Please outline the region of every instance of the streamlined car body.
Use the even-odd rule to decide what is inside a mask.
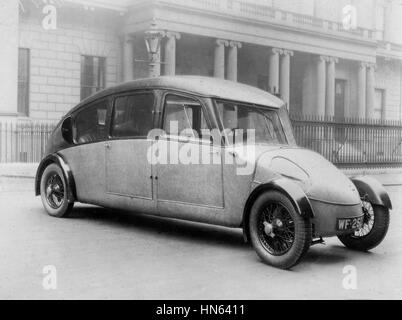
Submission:
[[[261,259],[268,264],[287,269],[297,264],[312,244],[321,242],[322,238],[337,236],[347,247],[357,250],[370,250],[382,241],[388,230],[391,202],[383,186],[370,177],[357,177],[350,179],[320,155],[297,146],[285,105],[280,99],[256,88],[228,81],[211,78],[182,76],[137,80],[104,90],[83,101],[62,119],[50,137],[45,156],[38,169],[36,180],[36,194],[41,196],[44,207],[51,216],[66,217],[77,202],[147,214],[243,229],[245,239],[251,242]]]

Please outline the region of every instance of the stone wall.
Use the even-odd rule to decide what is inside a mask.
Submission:
[[[376,82],[376,87],[385,90],[385,115],[386,119],[393,120],[402,120],[402,116],[401,112],[402,106],[402,64],[398,62],[388,61],[383,60],[385,59],[377,59]]]
[[[118,34],[115,30],[101,23],[95,25],[95,21],[91,21],[90,16],[97,13],[88,13],[82,16],[88,20],[75,21],[67,20],[68,12],[58,18],[58,25],[56,30],[44,30],[39,20],[31,15],[27,18],[21,13],[19,32],[19,47],[30,49],[31,60],[30,65],[30,118],[36,119],[49,119],[54,120],[59,119],[70,109],[80,101],[81,69],[81,55],[88,55],[106,57],[106,87],[117,83],[119,75],[119,62],[120,46]]]
[[[17,43],[18,39],[18,2],[14,0],[2,0],[0,3],[0,38],[2,42],[0,49],[0,114],[17,114],[17,95],[18,55],[18,47]]]

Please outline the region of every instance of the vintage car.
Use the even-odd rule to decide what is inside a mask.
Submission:
[[[374,179],[367,177],[348,178],[333,165],[317,153],[297,147],[285,104],[278,98],[256,88],[224,80],[202,77],[182,76],[137,80],[98,92],[75,107],[61,120],[52,134],[47,146],[46,155],[38,168],[35,189],[49,215],[56,217],[67,217],[76,202],[133,212],[243,229],[244,238],[251,243],[262,261],[278,268],[289,269],[298,263],[311,245],[323,242],[323,238],[337,236],[346,247],[355,250],[367,251],[379,245],[387,233],[390,217],[391,201],[383,186]]]

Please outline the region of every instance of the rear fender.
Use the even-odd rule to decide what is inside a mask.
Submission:
[[[361,198],[365,198],[371,203],[375,205],[381,206],[391,210],[392,208],[392,203],[388,194],[386,190],[382,184],[375,179],[370,177],[355,177],[351,179],[358,190]]]
[[[40,188],[41,180],[43,173],[47,167],[51,164],[56,164],[60,167],[62,171],[68,187],[67,196],[69,203],[75,202],[77,198],[76,195],[76,188],[74,178],[71,170],[69,166],[62,156],[56,153],[48,156],[42,160],[37,171],[35,181],[35,192],[36,196],[40,196]]]

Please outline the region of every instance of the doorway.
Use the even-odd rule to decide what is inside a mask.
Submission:
[[[341,121],[345,119],[345,105],[346,91],[347,81],[345,80],[340,79],[336,79],[335,84],[335,118],[337,121]]]
[[[345,106],[346,90],[347,80],[336,79],[335,84],[335,121],[342,124],[345,120]],[[335,140],[341,143],[345,143],[346,139],[346,134],[345,129],[343,125],[337,125],[335,128]]]

